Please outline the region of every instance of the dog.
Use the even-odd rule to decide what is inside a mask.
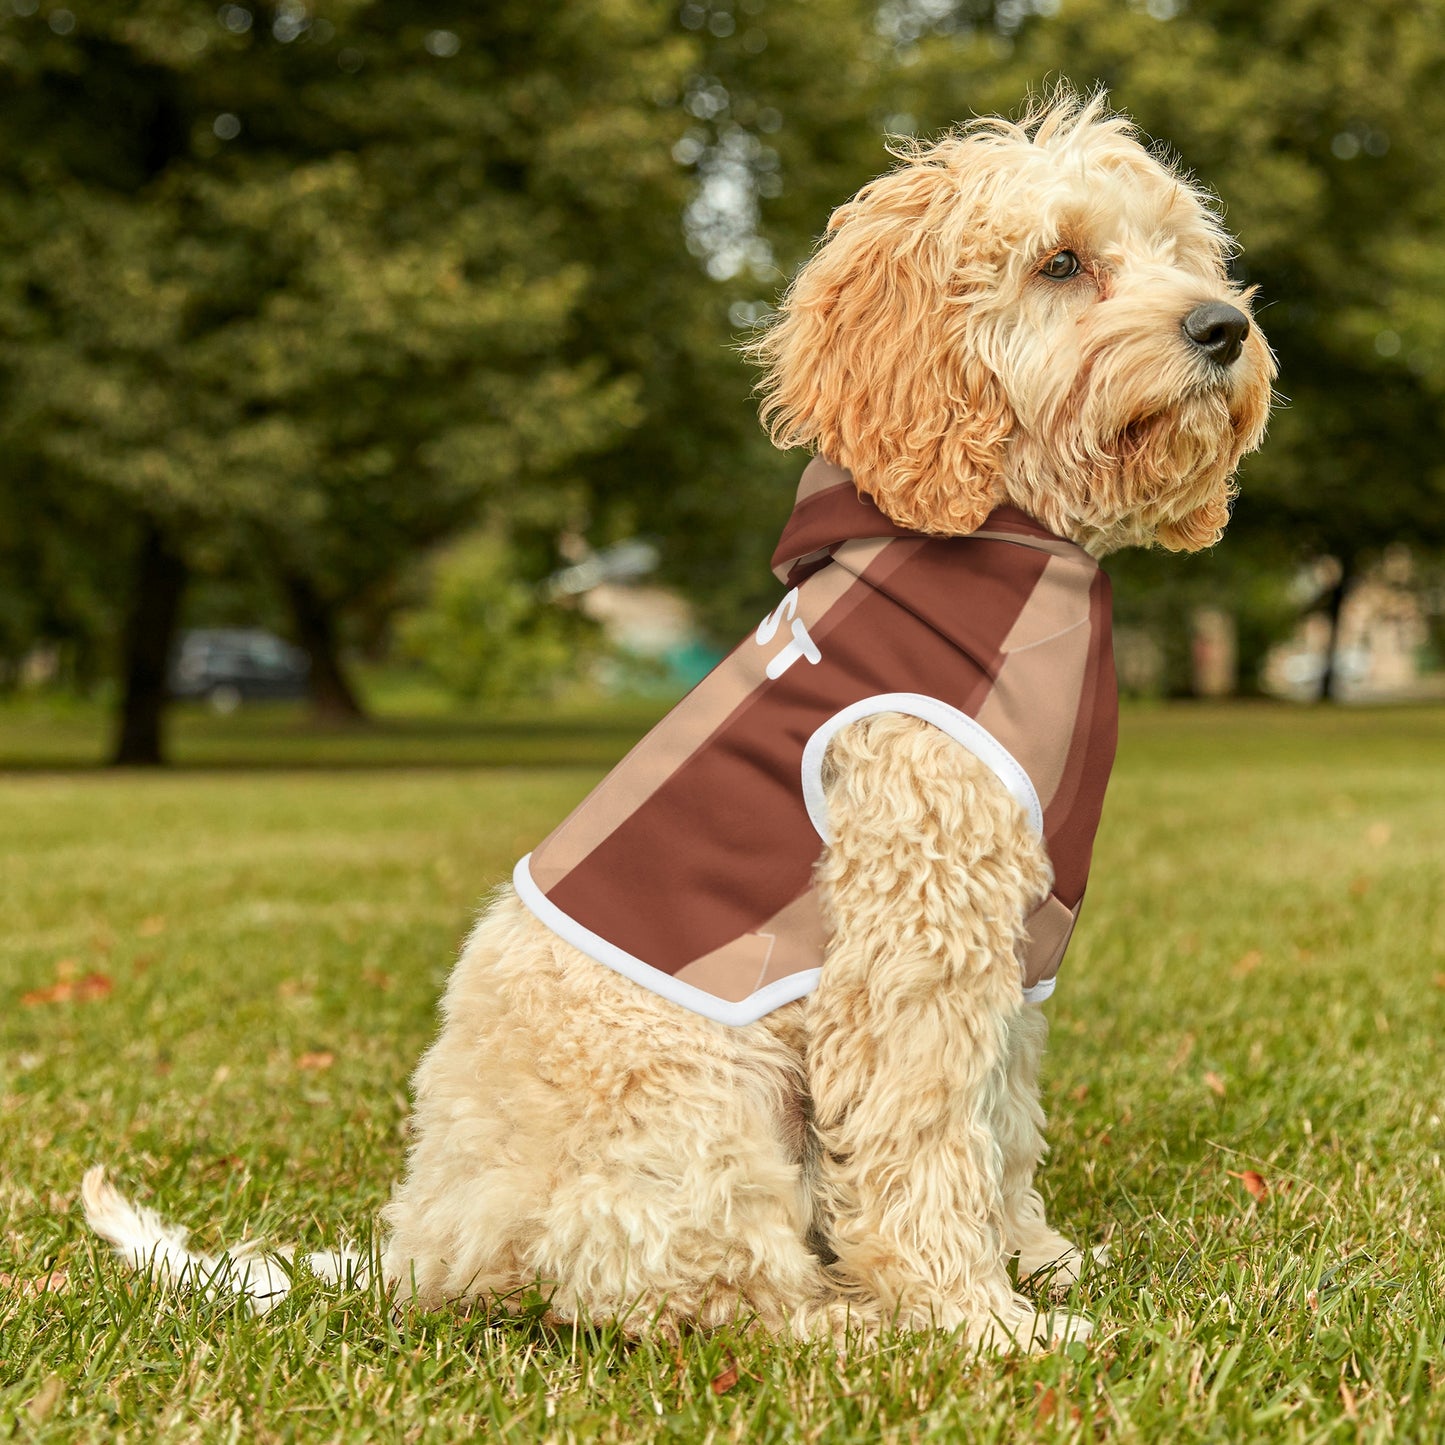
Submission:
[[[776,445],[815,452],[776,565],[790,590],[749,639],[522,865],[481,914],[444,993],[441,1032],[417,1068],[408,1170],[386,1209],[382,1272],[398,1300],[506,1301],[541,1286],[555,1320],[608,1319],[659,1337],[741,1321],[777,1334],[842,1341],[896,1329],[959,1329],[974,1348],[1038,1348],[1088,1335],[1089,1320],[1039,1307],[1009,1277],[1076,1280],[1085,1255],[1049,1225],[1034,1177],[1045,1147],[1037,1078],[1047,1028],[1040,1008],[1073,925],[1114,743],[1106,587],[1096,559],[1129,544],[1190,551],[1215,544],[1227,524],[1237,463],[1263,439],[1276,366],[1228,265],[1232,247],[1213,202],[1105,103],[1060,89],[1015,121],[987,118],[895,152],[899,163],[842,206],[750,352],[763,369],[762,414]],[[285,1288],[269,1265],[201,1260],[154,1216],[128,1205],[95,1169],[83,1191],[89,1222],[132,1261],[242,1289],[264,1306]],[[849,646],[851,680],[827,690]],[[849,629],[876,612],[862,643]]]

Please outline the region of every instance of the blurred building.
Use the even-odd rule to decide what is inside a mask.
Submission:
[[[1335,648],[1335,697],[1346,702],[1380,702],[1445,696],[1445,673],[1430,669],[1430,632],[1426,598],[1416,582],[1409,549],[1395,548],[1388,551],[1378,567],[1351,586],[1341,608]],[[1270,651],[1260,678],[1265,692],[1299,701],[1319,697],[1331,640],[1330,618],[1324,609],[1307,612],[1288,641]],[[1302,581],[1316,596],[1335,584],[1326,564]]]
[[[595,552],[578,548],[578,561],[550,576],[545,588],[553,598],[574,597],[585,614],[599,624],[612,648],[602,668],[602,682],[617,691],[674,690],[693,686],[714,667],[722,655],[703,635],[690,604],[676,592],[646,580],[656,568],[659,554],[652,544],[639,539],[629,539]]]

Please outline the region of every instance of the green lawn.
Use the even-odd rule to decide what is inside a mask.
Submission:
[[[271,1317],[153,1292],[94,1249],[75,1212],[81,1170],[104,1159],[134,1195],[193,1227],[205,1248],[251,1231],[320,1248],[346,1231],[363,1238],[403,1160],[407,1072],[432,1031],[434,1000],[477,903],[637,733],[647,709],[486,726],[432,719],[334,739],[308,732],[288,712],[184,721],[176,754],[191,767],[159,777],[57,769],[98,755],[93,718],[0,713],[0,757],[32,768],[0,779],[0,1439],[68,1440],[801,1440],[1437,1441],[1445,1438],[1445,1087],[1445,710],[1314,711],[1241,708],[1128,711],[1086,914],[1050,1012],[1055,1028],[1046,1085],[1054,1152],[1044,1185],[1061,1228],[1114,1250],[1079,1292],[1099,1334],[1067,1356],[976,1362],[952,1338],[909,1337],[840,1364],[830,1351],[731,1338],[693,1339],[679,1352],[454,1312],[396,1319],[369,1292],[334,1293],[307,1279]]]

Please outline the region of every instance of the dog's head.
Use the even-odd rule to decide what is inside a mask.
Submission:
[[[750,349],[765,367],[763,416],[779,446],[810,446],[852,471],[860,488],[897,522],[930,533],[967,533],[1006,500],[1100,554],[1134,542],[1194,550],[1216,542],[1227,521],[1236,464],[1263,438],[1274,371],[1272,354],[1249,314],[1249,299],[1225,273],[1231,244],[1210,201],[1166,162],[1142,147],[1128,121],[1109,112],[1101,95],[1086,102],[1060,91],[1018,123],[981,119],[931,145],[909,145],[897,166],[835,212],[824,240],[791,285],[774,322]]]

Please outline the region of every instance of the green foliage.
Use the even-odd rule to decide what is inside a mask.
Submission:
[[[1225,197],[1288,397],[1264,453],[1249,462],[1232,539],[1278,574],[1322,551],[1363,562],[1390,540],[1445,549],[1445,264],[1437,240],[1445,203],[1445,0],[1333,0],[1011,3],[982,0],[509,0],[423,11],[402,0],[215,6],[208,0],[96,0],[74,10],[0,8],[0,435],[0,654],[17,655],[34,637],[73,639],[101,658],[125,590],[126,550],[151,518],[203,573],[305,575],[323,600],[381,633],[411,559],[485,515],[504,517],[529,571],[542,571],[564,527],[599,545],[636,532],[664,538],[663,576],[701,600],[703,624],[729,642],[772,591],[765,563],[789,505],[800,459],[777,456],[762,438],[736,343],[773,300],[837,203],[886,165],[883,129],[931,131],[978,111],[1010,108],[1056,75],[1100,84]],[[1210,599],[1237,600],[1225,565]]]
[[[455,543],[432,561],[426,600],[398,617],[398,634],[402,650],[461,702],[501,702],[552,694],[562,683],[576,678],[596,650],[596,632],[575,609],[566,610],[541,598],[537,586],[518,575],[513,552],[503,535],[493,531],[473,533]]]

